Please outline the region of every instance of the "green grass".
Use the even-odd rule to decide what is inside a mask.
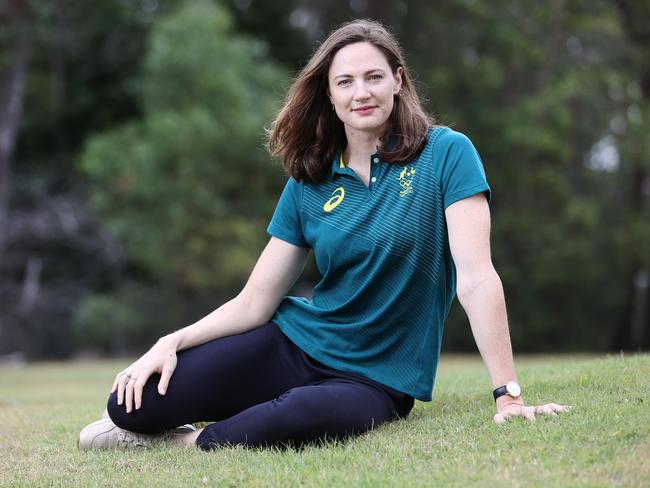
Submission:
[[[573,410],[556,418],[539,416],[535,424],[519,419],[498,427],[491,422],[494,410],[487,374],[478,357],[442,357],[433,403],[418,403],[408,419],[384,425],[358,438],[324,447],[307,448],[303,452],[230,448],[207,453],[194,449],[180,449],[167,446],[138,451],[79,452],[76,447],[77,431],[100,416],[113,374],[124,366],[124,362],[37,364],[22,368],[0,367],[0,486],[315,486],[375,487],[396,486],[650,486],[650,355],[598,357],[517,357],[518,374],[528,404],[555,402],[573,405]]]

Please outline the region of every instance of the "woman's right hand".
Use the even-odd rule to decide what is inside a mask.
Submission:
[[[139,409],[142,404],[142,396],[143,388],[150,376],[158,372],[161,376],[158,386],[159,395],[165,395],[169,381],[176,367],[177,362],[176,345],[167,338],[161,338],[151,349],[135,362],[116,375],[115,381],[112,386],[111,393],[117,391],[117,404],[121,405],[125,401],[126,412],[130,413],[133,409]]]

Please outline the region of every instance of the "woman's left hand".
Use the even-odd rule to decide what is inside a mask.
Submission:
[[[521,416],[530,421],[535,421],[535,414],[544,414],[556,416],[561,412],[568,412],[572,407],[553,403],[537,406],[528,406],[524,405],[523,400],[518,401],[514,400],[507,401],[500,403],[498,398],[497,403],[497,408],[498,412],[494,417],[494,422],[497,424],[502,424],[512,417]]]

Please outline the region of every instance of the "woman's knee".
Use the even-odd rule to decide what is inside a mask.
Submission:
[[[128,428],[130,424],[128,414],[126,414],[126,410],[124,404],[118,406],[117,399],[117,393],[111,393],[109,396],[106,409],[110,418],[118,427],[130,430],[132,430]]]
[[[135,432],[147,434],[154,434],[160,432],[160,428],[157,421],[153,417],[150,412],[145,411],[144,409],[138,410],[134,410],[128,414],[124,404],[118,406],[116,393],[112,393],[109,397],[107,403],[107,411],[110,418],[115,425],[123,429]]]

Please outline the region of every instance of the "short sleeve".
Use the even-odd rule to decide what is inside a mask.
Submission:
[[[491,191],[487,181],[482,162],[478,153],[470,139],[463,134],[447,128],[437,139],[435,143],[435,150],[440,156],[442,160],[442,168],[441,181],[444,204],[444,209],[456,202],[479,193],[485,193],[488,203],[491,198]]]
[[[269,234],[282,240],[301,247],[309,247],[304,237],[301,223],[300,212],[302,197],[302,184],[297,182],[294,178],[289,178],[279,200],[267,230]]]

